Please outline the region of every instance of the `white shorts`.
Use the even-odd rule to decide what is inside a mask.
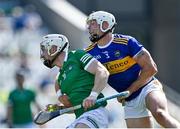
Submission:
[[[75,127],[78,123],[82,123],[85,124],[91,128],[107,128],[108,126],[108,113],[107,109],[104,108],[104,107],[100,107],[94,110],[89,111],[84,113],[70,125],[66,128],[75,128]]]
[[[143,88],[140,94],[134,99],[130,101],[128,101],[126,102],[124,107],[125,119],[132,118],[140,118],[150,116],[152,116],[151,112],[146,108],[146,104],[145,99],[148,93],[152,92],[153,91],[162,91],[162,86],[160,82],[156,79],[153,80]]]

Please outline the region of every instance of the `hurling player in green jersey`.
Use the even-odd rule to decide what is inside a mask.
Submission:
[[[109,73],[103,65],[89,54],[83,50],[79,50],[68,52],[69,44],[68,39],[64,35],[56,34],[50,34],[43,37],[43,40],[40,45],[41,51],[41,58],[43,61],[44,65],[50,68],[56,66],[60,68],[60,71],[56,79],[55,88],[59,101],[64,105],[63,108],[74,106],[81,104],[83,105],[83,108],[74,111],[76,116],[76,120],[68,127],[73,128],[96,128],[100,127],[101,128],[108,127],[108,116],[107,111],[105,107],[107,103],[106,102],[96,105],[95,104],[96,99],[104,97],[101,92],[107,84]],[[47,105],[47,110],[49,107]],[[57,105],[56,106],[58,109]]]

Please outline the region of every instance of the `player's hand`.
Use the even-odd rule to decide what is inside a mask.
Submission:
[[[90,95],[90,96],[83,100],[83,106],[85,110],[86,110],[91,107],[94,106],[97,99],[97,97],[93,96]]]
[[[57,99],[67,108],[70,107],[72,107],[72,105],[70,101],[69,102],[69,97],[65,94],[61,96]]]
[[[130,92],[128,91],[129,92],[127,96],[123,96],[117,97],[118,102],[122,103],[123,107],[125,104],[125,99],[129,97],[130,96]]]

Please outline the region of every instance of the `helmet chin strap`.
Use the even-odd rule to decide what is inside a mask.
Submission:
[[[66,47],[68,43],[66,42],[62,49],[60,49],[62,50],[58,52],[52,60],[46,60],[42,63],[49,68],[53,68],[55,66],[52,65],[56,59]]]
[[[115,26],[114,24],[113,27],[107,31],[102,35],[100,36],[97,34],[93,34],[93,35],[89,37],[92,42],[94,43],[100,40],[101,39],[110,32],[112,32],[112,31]]]

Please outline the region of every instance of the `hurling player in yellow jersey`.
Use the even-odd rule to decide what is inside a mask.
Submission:
[[[108,116],[107,111],[105,107],[107,103],[103,102],[99,104],[94,106],[95,102],[97,98],[101,98],[104,96],[101,92],[107,84],[108,77],[109,73],[103,65],[97,60],[83,50],[79,50],[73,51],[68,52],[69,44],[68,39],[64,35],[56,34],[51,34],[44,36],[41,45],[41,57],[43,60],[44,65],[50,68],[56,66],[60,68],[60,71],[58,75],[56,80],[55,87],[59,101],[66,107],[77,106],[75,105],[83,104],[83,108],[75,110],[74,112],[76,116],[76,120],[68,127],[71,128],[104,128],[108,127]],[[52,105],[46,107],[52,106]]]
[[[168,112],[167,105],[167,101],[164,93],[162,89],[162,84],[153,76],[158,72],[157,67],[150,54],[136,39],[132,37],[127,35],[117,34],[112,34],[116,23],[115,17],[110,13],[103,11],[97,11],[90,14],[87,19],[87,26],[92,44],[85,50],[101,62],[109,70],[110,74],[108,82],[115,90],[119,92],[127,90],[130,92],[130,96],[126,98],[118,98],[119,102],[123,102],[126,101],[124,106],[125,116],[127,127],[132,128],[138,128],[140,127],[145,128],[149,128],[153,127],[151,116],[153,116],[160,125],[164,127],[172,128],[176,127],[180,127],[180,125]]]

